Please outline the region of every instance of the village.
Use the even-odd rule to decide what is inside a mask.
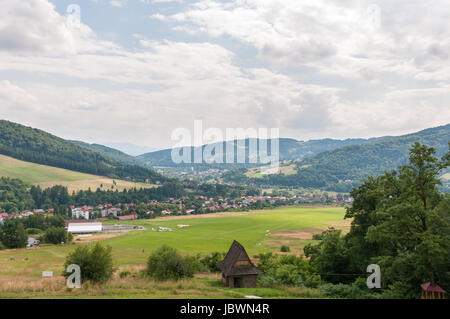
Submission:
[[[302,196],[298,195],[290,196],[270,196],[266,195],[258,196],[243,196],[238,198],[210,197],[200,195],[192,196],[184,196],[178,199],[170,198],[168,200],[161,202],[155,200],[145,203],[120,203],[112,204],[110,203],[93,206],[86,205],[82,206],[69,206],[63,215],[64,218],[70,220],[86,220],[109,219],[123,221],[141,219],[149,219],[163,216],[200,214],[233,211],[242,211],[274,207],[307,204],[319,204],[342,205],[351,204],[354,199],[347,195],[336,195],[331,198],[322,194],[315,195],[311,194]],[[7,219],[28,217],[32,215],[37,215],[52,216],[56,214],[54,208],[46,209],[39,208],[32,210],[25,210],[19,213],[13,213],[9,214],[4,212],[0,213],[0,223]]]

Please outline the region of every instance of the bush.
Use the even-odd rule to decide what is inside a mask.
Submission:
[[[290,251],[290,247],[285,245],[282,245],[280,249],[281,252],[288,252]]]
[[[164,245],[152,253],[148,259],[146,271],[147,275],[157,280],[178,280],[184,278],[192,278],[194,273],[200,268],[200,263],[197,258],[188,256],[184,257],[178,253],[176,249],[165,245]]]
[[[51,227],[46,230],[46,231],[43,237],[44,242],[48,243],[57,244],[61,244],[62,242],[66,243],[70,241],[69,238],[68,232],[62,227]]]
[[[25,248],[26,246],[28,237],[25,230],[23,224],[16,219],[10,220],[5,220],[0,229],[0,241],[8,248]]]
[[[341,283],[337,284],[333,284],[329,283],[319,286],[319,288],[326,296],[334,298],[366,299],[379,298],[383,296],[377,291],[372,291],[367,287],[365,278],[359,278],[351,285]]]
[[[315,240],[323,240],[324,238],[324,234],[322,233],[320,234],[313,234],[312,239]]]
[[[81,282],[92,281],[92,282],[101,283],[108,281],[112,276],[114,270],[111,251],[113,249],[109,246],[104,247],[99,243],[97,243],[92,246],[85,245],[79,246],[67,256],[64,266],[64,276],[67,277],[71,274],[66,272],[67,266],[74,264],[80,266],[81,274]]]
[[[41,234],[39,233],[44,232],[40,229],[36,228],[30,228],[26,229],[27,234],[31,235],[36,234]]]
[[[259,284],[262,286],[285,285],[289,286],[315,288],[321,283],[320,275],[317,275],[315,270],[308,261],[300,257],[293,255],[275,255],[271,253],[267,253],[265,254],[259,254],[258,258],[260,262],[257,266],[265,273],[261,276],[259,276]]]
[[[1,241],[0,242],[0,250],[2,250],[6,249],[6,245],[5,247]]]
[[[128,270],[124,270],[122,271],[121,271],[119,275],[121,277],[119,278],[124,278],[130,275],[132,273]]]
[[[217,265],[217,263],[225,258],[226,254],[227,253],[214,252],[208,255],[207,255],[202,258],[200,258],[200,262],[205,269],[210,272],[220,272],[220,270]]]

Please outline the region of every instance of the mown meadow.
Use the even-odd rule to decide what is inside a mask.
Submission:
[[[35,249],[13,249],[0,251],[0,297],[11,298],[129,298],[243,298],[246,293],[269,298],[297,298],[320,297],[320,293],[314,290],[282,287],[248,289],[230,289],[223,287],[217,274],[200,274],[192,279],[179,282],[157,282],[140,278],[139,273],[145,266],[146,261],[150,252],[164,244],[177,248],[182,254],[204,254],[216,251],[226,252],[233,240],[237,240],[244,246],[251,257],[260,252],[279,251],[280,245],[285,244],[291,247],[291,253],[301,253],[301,248],[311,240],[282,236],[282,231],[301,230],[318,233],[332,225],[341,226],[345,213],[343,208],[309,208],[288,207],[278,209],[231,214],[228,216],[214,217],[214,214],[200,218],[173,219],[143,220],[121,222],[145,226],[146,230],[127,233],[111,238],[106,239],[101,235],[92,235],[89,240],[94,240],[98,236],[103,244],[111,246],[116,270],[115,278],[102,286],[89,285],[79,290],[70,290],[65,288],[64,279],[61,275],[66,255],[77,245],[88,244],[84,241],[75,239],[71,245],[44,245]],[[54,272],[55,279],[40,279],[43,270]],[[118,274],[123,270],[129,270],[131,274],[125,278],[119,278]],[[169,228],[173,231],[152,231],[160,226]],[[281,231],[281,236],[272,236],[271,233]],[[181,229],[178,225],[185,225]],[[14,262],[9,257],[14,257]]]

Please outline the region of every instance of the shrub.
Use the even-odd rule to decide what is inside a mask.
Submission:
[[[379,298],[383,296],[377,291],[371,291],[366,285],[366,280],[363,278],[359,278],[351,285],[341,283],[337,284],[333,284],[329,283],[319,286],[319,288],[326,296],[334,298],[366,299]]]
[[[5,247],[1,241],[0,242],[0,250],[6,249],[6,245]]]
[[[119,278],[124,278],[130,275],[132,273],[128,270],[124,270],[122,271],[121,271],[119,275],[121,277]]]
[[[321,283],[320,275],[317,275],[315,270],[308,261],[300,257],[293,255],[275,255],[271,253],[267,253],[265,254],[259,254],[258,258],[260,262],[257,266],[265,273],[261,276],[259,276],[259,282],[261,286],[285,285],[289,286],[315,288]]]
[[[290,251],[290,247],[286,245],[282,245],[280,249],[281,252],[288,252]]]
[[[97,243],[92,246],[85,245],[79,246],[68,255],[65,262],[63,276],[68,277],[71,273],[66,273],[67,265],[74,264],[80,266],[81,274],[81,281],[83,282],[90,281],[100,283],[108,281],[112,276],[114,270],[111,251],[112,250],[110,246],[103,247],[100,243]]]
[[[41,229],[35,228],[29,228],[27,229],[26,230],[27,234],[39,234],[43,231]]]
[[[200,262],[205,269],[210,272],[219,272],[220,270],[217,265],[217,263],[225,258],[226,253],[214,252],[208,255],[207,255],[202,258],[200,258]]]
[[[315,240],[323,240],[324,236],[322,233],[320,234],[313,234],[312,239]]]
[[[46,231],[43,237],[44,242],[48,243],[57,244],[61,244],[62,242],[66,243],[70,241],[69,238],[70,238],[67,231],[62,227],[51,227],[46,230]]]
[[[191,278],[196,271],[200,268],[200,264],[197,258],[188,256],[187,258],[179,254],[177,250],[168,246],[164,245],[152,253],[148,259],[146,271],[147,275],[157,280],[178,280],[184,278]]]
[[[5,220],[0,229],[0,241],[8,248],[22,248],[26,247],[28,237],[25,230],[23,224],[16,219],[10,220]]]

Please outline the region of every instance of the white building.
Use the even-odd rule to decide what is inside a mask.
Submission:
[[[117,217],[121,212],[121,210],[120,208],[112,207],[113,208],[103,209],[101,212],[102,217],[106,217],[110,214]]]
[[[69,223],[68,226],[68,232],[72,233],[73,234],[81,234],[94,233],[98,233],[102,231],[102,223]]]
[[[83,218],[87,220],[89,220],[89,211],[81,208],[76,208],[72,209],[72,218],[77,218],[75,219]]]

